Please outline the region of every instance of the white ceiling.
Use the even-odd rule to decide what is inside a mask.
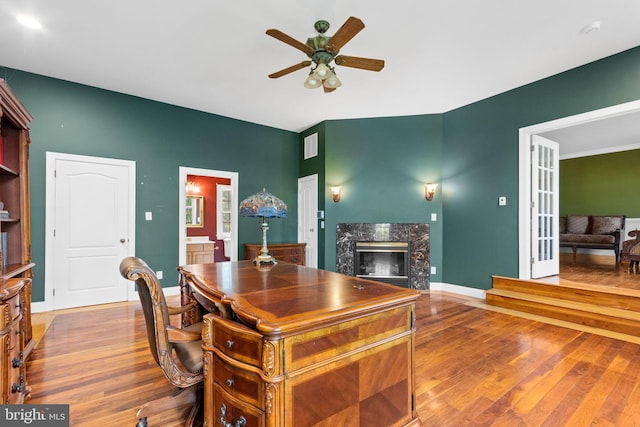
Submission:
[[[227,1],[205,0],[121,0],[99,1],[75,0],[3,0],[0,6],[0,65],[292,131],[300,131],[325,120],[441,113],[640,45],[640,0],[398,0],[327,0],[319,2],[247,0]],[[307,71],[301,70],[275,80],[266,75],[307,59],[303,53],[265,34],[266,29],[276,28],[302,42],[315,35],[314,22],[323,18],[332,24],[327,34],[331,36],[350,15],[362,19],[366,27],[341,49],[341,54],[384,59],[387,65],[380,73],[337,66],[336,70],[344,85],[331,94],[302,87]],[[26,13],[39,19],[45,28],[35,31],[21,26],[14,16]],[[601,21],[601,30],[586,34],[582,30],[594,21]]]

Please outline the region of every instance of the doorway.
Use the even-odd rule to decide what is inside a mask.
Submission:
[[[563,129],[616,118],[625,115],[640,113],[640,101],[634,101],[559,119],[522,128],[519,131],[519,235],[519,279],[532,279],[531,259],[532,255],[531,244],[531,229],[533,222],[531,213],[532,191],[531,173],[532,163],[532,157],[530,149],[534,135],[539,135]],[[554,226],[558,227],[558,219],[557,214],[554,218]],[[562,151],[562,140],[556,140],[560,145],[560,151]],[[635,147],[625,146],[624,149],[632,149]],[[607,147],[615,145],[608,141]],[[607,152],[605,148],[601,153]]]
[[[134,255],[135,249],[135,162],[131,161],[48,152],[46,156],[45,279],[45,311],[123,301],[133,298],[134,285],[120,276],[118,269],[120,261],[127,256]]]
[[[225,242],[221,242],[216,246],[230,261],[238,261],[238,233],[237,229],[238,223],[238,201],[237,197],[238,189],[238,173],[234,172],[186,167],[180,166],[179,171],[179,265],[185,265],[187,261],[187,186],[190,182],[188,178],[210,178],[224,180],[225,184],[221,186],[216,186],[216,201],[212,200],[208,204],[205,196],[204,201],[204,219],[205,223],[215,217],[216,222],[224,217],[228,219],[228,223],[216,228],[217,232],[214,234],[220,235],[223,228],[227,241],[225,250]],[[227,198],[228,203],[220,203],[223,192]],[[217,240],[216,235],[210,235],[207,240]],[[207,210],[213,210],[215,215],[207,214]],[[220,191],[218,198],[218,187]]]

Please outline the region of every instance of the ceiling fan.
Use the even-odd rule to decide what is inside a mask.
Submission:
[[[373,71],[380,71],[384,66],[384,60],[341,55],[339,55],[339,50],[365,27],[364,23],[357,17],[349,17],[333,36],[326,36],[325,32],[329,29],[329,23],[324,20],[318,20],[314,26],[319,35],[307,39],[305,44],[276,29],[269,29],[265,33],[305,53],[310,59],[278,71],[269,75],[270,78],[278,78],[301,69],[312,66],[310,73],[304,84],[308,88],[317,88],[322,86],[325,92],[331,92],[342,85],[337,77],[332,62],[337,65]]]

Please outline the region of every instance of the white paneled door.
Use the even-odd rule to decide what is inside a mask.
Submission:
[[[531,250],[532,258],[531,273],[532,278],[539,278],[559,274],[559,162],[559,145],[555,142],[535,134],[532,139],[531,166],[532,199],[531,204],[531,239],[532,245]]]
[[[53,169],[53,194],[48,195],[48,203],[54,203],[47,211],[48,236],[52,241],[46,263],[51,263],[48,287],[53,301],[53,310],[128,300],[128,286],[119,273],[119,262],[133,252],[134,221],[135,187],[135,163],[130,161],[66,155],[55,156],[54,152],[46,164]]]
[[[317,227],[319,222],[317,217],[318,207],[318,175],[312,175],[298,179],[298,243],[306,243],[305,262],[306,266],[317,268],[318,263],[317,248],[318,234]]]

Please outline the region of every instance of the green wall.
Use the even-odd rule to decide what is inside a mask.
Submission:
[[[551,77],[452,111],[444,114],[443,183],[444,201],[444,282],[483,289],[491,288],[491,275],[518,276],[518,130],[522,127],[635,100],[640,99],[640,47]],[[498,196],[507,196],[508,204],[504,207],[498,207]]]
[[[325,203],[325,269],[335,271],[336,239],[336,224],[341,223],[430,223],[431,266],[437,266],[437,274],[431,277],[432,281],[441,281],[442,251],[442,197],[439,189],[433,201],[427,202],[424,197],[424,184],[428,182],[441,183],[442,145],[442,115],[422,115],[418,116],[331,121],[325,122],[326,177],[323,191]],[[329,185],[342,185],[341,202],[334,203],[329,191]],[[436,213],[438,220],[434,222],[430,221],[431,213]]]
[[[46,151],[132,160],[136,161],[137,174],[136,197],[136,255],[146,260],[153,269],[165,271],[164,286],[177,285],[178,245],[178,216],[179,166],[239,172],[239,201],[265,187],[289,205],[288,219],[270,222],[269,242],[295,241],[297,237],[297,190],[298,134],[245,122],[14,70],[0,68],[1,73],[32,115],[30,162],[32,249],[35,266],[34,273],[33,301],[42,301],[44,297],[45,200],[45,155]],[[253,219],[239,218],[239,242],[241,250],[243,242],[260,242],[261,236],[258,223]],[[153,221],[144,221],[144,211],[153,211]]]
[[[627,217],[640,218],[640,204],[637,200],[638,194],[637,184],[640,183],[640,150],[625,151],[570,159],[560,160],[560,215],[575,214],[608,215],[623,215]]]

